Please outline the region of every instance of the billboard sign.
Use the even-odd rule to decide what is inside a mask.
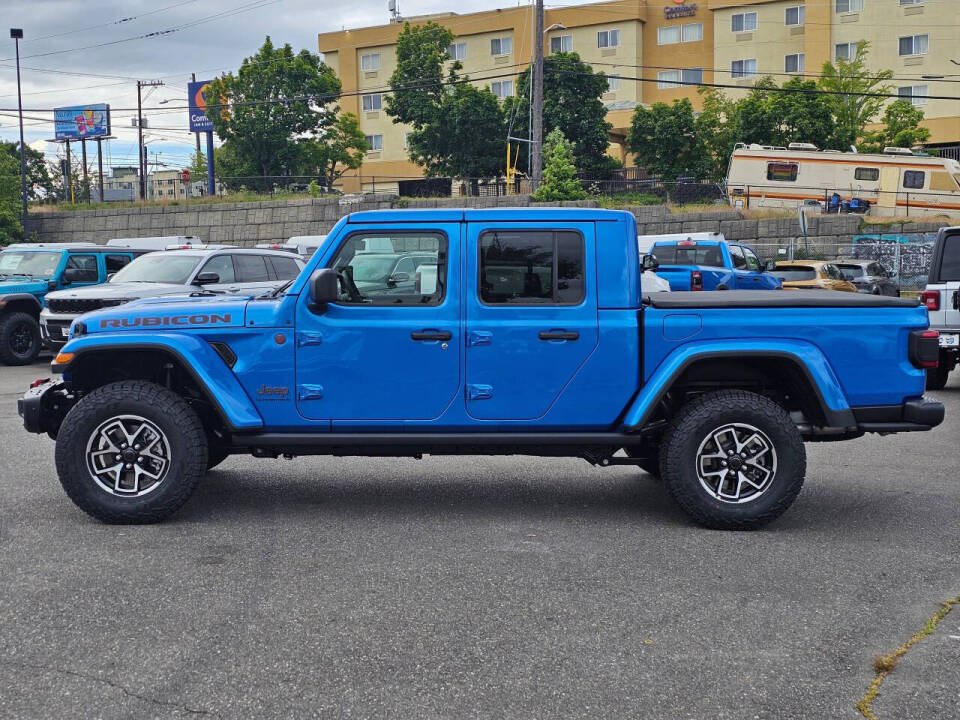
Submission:
[[[206,108],[206,101],[203,94],[212,82],[212,81],[200,81],[188,83],[189,125],[190,132],[211,132],[215,129],[212,121],[208,118],[205,112]]]
[[[110,118],[110,107],[106,104],[95,104],[93,105],[77,106],[58,108],[54,110],[55,130],[55,137],[59,140],[77,140],[109,136],[111,131]]]

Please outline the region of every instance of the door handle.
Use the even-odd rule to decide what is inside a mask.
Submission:
[[[424,330],[411,332],[411,339],[417,341],[449,341],[452,337],[452,333],[448,331]]]
[[[540,340],[546,341],[557,340],[566,340],[573,341],[579,339],[579,333],[574,331],[575,332],[562,331],[556,330],[558,331],[540,331],[538,336]]]

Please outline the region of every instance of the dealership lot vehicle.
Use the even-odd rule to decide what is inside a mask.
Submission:
[[[59,479],[78,507],[107,522],[145,522],[165,519],[187,500],[206,471],[237,451],[265,458],[309,454],[419,457],[425,454],[521,454],[580,457],[603,467],[625,461],[661,473],[675,500],[698,522],[717,528],[757,528],[782,514],[797,496],[805,476],[804,440],[842,440],[866,434],[928,430],[943,421],[943,404],[923,397],[925,367],[937,361],[937,333],[928,333],[926,310],[910,300],[841,293],[643,293],[634,217],[617,211],[504,209],[487,211],[383,211],[353,214],[341,220],[303,272],[287,286],[255,299],[225,296],[163,299],[96,311],[74,322],[70,340],[53,364],[64,380],[36,385],[19,404],[27,430],[55,436]],[[432,255],[437,274],[405,294],[396,293],[388,276],[360,288],[354,270],[371,238]]]
[[[79,288],[104,282],[111,273],[116,272],[150,249],[134,249],[128,246],[108,248],[91,244],[64,243],[58,244],[23,243],[9,245],[0,252],[0,363],[7,365],[21,365],[31,363],[41,351],[41,331],[39,317],[48,295],[59,288]]]
[[[899,289],[897,283],[886,269],[879,262],[866,260],[837,262],[835,266],[839,269],[845,280],[853,284],[858,292],[877,295],[899,296]]]
[[[818,261],[778,261],[772,273],[780,279],[784,289],[805,290],[825,290],[847,292],[857,292],[856,286],[846,279],[836,264]]]
[[[960,227],[940,229],[934,249],[927,285],[921,299],[929,311],[931,327],[940,332],[940,360],[938,366],[928,370],[927,388],[939,389],[945,386],[948,377],[960,361]]]
[[[766,270],[772,269],[772,263],[761,263],[756,254],[749,246],[724,240],[718,232],[719,239],[709,240],[660,240],[652,244],[649,252],[657,258],[659,266],[655,272],[669,282],[672,290],[775,290],[780,288],[780,281]]]
[[[255,294],[271,290],[280,283],[296,276],[304,265],[303,260],[284,252],[240,249],[226,246],[187,246],[183,249],[154,253],[131,264],[112,277],[108,283],[91,288],[59,291],[49,295],[45,309],[39,314],[44,345],[55,351],[67,342],[72,321],[84,313],[106,307],[114,307],[143,298],[204,292],[222,294]]]

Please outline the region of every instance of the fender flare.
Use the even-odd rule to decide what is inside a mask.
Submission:
[[[38,316],[43,307],[39,299],[31,293],[13,293],[9,294],[0,295],[0,312],[4,311],[8,303],[23,301],[25,300],[35,305]]]
[[[70,367],[83,355],[100,351],[151,350],[165,353],[177,359],[208,397],[228,428],[233,431],[244,431],[260,429],[264,426],[262,418],[239,381],[208,342],[192,335],[168,333],[142,333],[134,332],[116,336],[90,335],[72,339],[60,350],[60,354],[73,353],[74,357],[66,364],[52,363],[51,371],[63,373],[65,379],[70,380]]]
[[[662,361],[628,407],[624,415],[623,426],[626,431],[638,431],[643,427],[664,395],[688,367],[695,362],[711,358],[774,358],[787,360],[793,363],[804,373],[815,392],[817,401],[830,427],[856,427],[857,423],[838,379],[823,352],[816,346],[808,342],[787,340],[765,341],[762,348],[758,348],[755,341],[727,340],[685,344],[677,348]]]

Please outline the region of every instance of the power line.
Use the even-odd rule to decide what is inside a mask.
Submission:
[[[171,5],[135,15],[122,18],[78,29],[52,34],[30,39],[27,43],[37,42],[48,39],[66,36],[67,35],[85,32],[98,28],[124,24],[152,15],[184,5],[193,3],[199,0],[185,0]]]

